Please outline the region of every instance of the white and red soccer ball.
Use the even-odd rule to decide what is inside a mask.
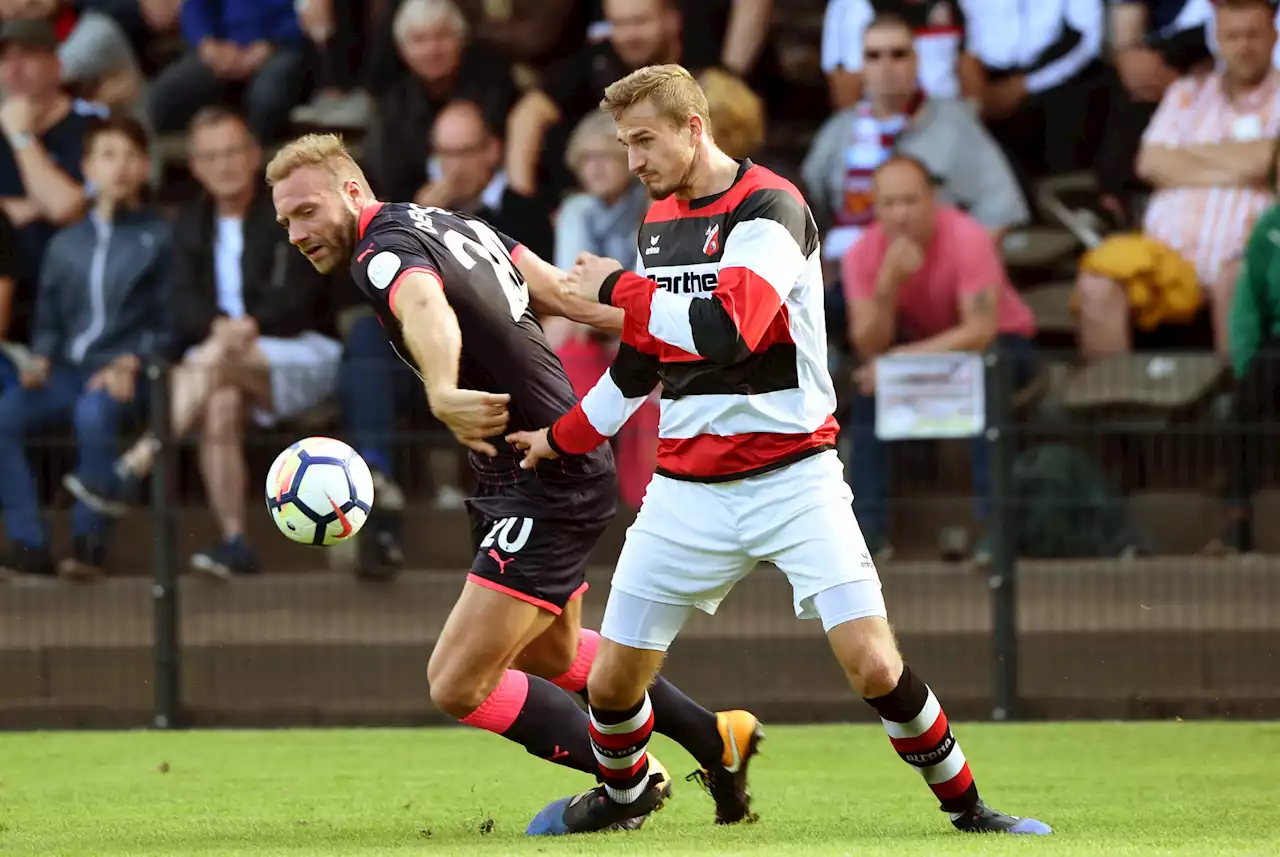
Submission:
[[[266,479],[266,501],[268,510],[280,531],[292,541],[312,546],[331,546],[350,539],[359,532],[370,514],[374,499],[374,484],[368,465],[354,449],[340,440],[317,436],[299,440],[283,451],[271,466]]]

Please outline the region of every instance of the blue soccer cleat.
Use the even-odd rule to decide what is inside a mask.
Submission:
[[[953,825],[962,832],[985,833],[1002,833],[1018,835],[1032,835],[1043,836],[1052,834],[1052,829],[1046,824],[1033,818],[1011,816],[992,809],[980,800],[972,810],[952,818]]]
[[[554,801],[542,809],[529,823],[525,833],[530,836],[559,836],[608,830],[637,830],[648,815],[660,809],[671,794],[671,780],[666,770],[651,754],[649,760],[649,784],[640,797],[632,803],[622,804],[610,798],[603,784],[588,791]]]

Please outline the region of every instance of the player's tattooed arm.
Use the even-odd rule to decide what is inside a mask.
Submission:
[[[392,288],[391,307],[401,324],[403,338],[424,377],[428,400],[433,415],[449,428],[462,444],[479,453],[494,456],[498,450],[486,439],[500,435],[507,427],[509,395],[459,389],[457,385],[462,341],[456,316],[446,297],[440,280],[433,272],[418,270],[403,275]]]
[[[549,263],[525,247],[516,257],[515,262],[528,287],[531,302],[536,314],[559,316],[611,333],[617,334],[621,332],[624,316],[623,310],[584,299],[576,294],[568,283],[568,273]]]
[[[998,333],[998,288],[994,285],[962,297],[960,303],[960,323],[950,329],[929,338],[894,348],[892,352],[907,353],[933,353],[957,351],[984,351],[993,343]]]

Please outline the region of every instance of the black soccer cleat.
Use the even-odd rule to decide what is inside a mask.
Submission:
[[[977,833],[1002,833],[1018,835],[1050,835],[1053,831],[1048,825],[1036,819],[1007,815],[991,808],[980,800],[974,808],[964,813],[952,816],[952,822],[956,829],[962,832]]]
[[[671,780],[665,768],[650,754],[649,759],[650,770],[647,787],[636,801],[625,804],[612,800],[603,784],[583,793],[554,801],[538,813],[527,826],[526,833],[531,836],[556,836],[612,830],[637,830],[648,815],[661,809],[671,793]]]
[[[709,770],[700,769],[687,776],[685,780],[698,783],[711,795],[715,803],[715,820],[717,824],[733,824],[745,820],[753,823],[758,817],[750,811],[750,794],[748,786],[748,768],[751,758],[759,752],[759,744],[765,738],[757,717],[747,711],[735,710],[717,713],[717,724],[724,746],[722,765],[714,766]]]

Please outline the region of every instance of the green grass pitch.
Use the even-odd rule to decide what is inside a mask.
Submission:
[[[681,777],[694,767],[686,755],[663,738],[653,748],[677,779],[675,798],[639,832],[548,840],[523,837],[524,824],[547,800],[588,787],[587,777],[541,762],[493,736],[462,729],[153,733],[21,733],[0,735],[0,855],[55,857],[266,855],[369,857],[376,855],[750,855],[846,855],[900,857],[964,855],[1280,855],[1280,724],[1208,723],[961,725],[957,733],[984,794],[995,807],[1047,820],[1057,831],[1049,840],[954,834],[918,776],[894,757],[881,731],[871,726],[772,727],[752,772],[758,823],[727,828],[713,826],[711,799]]]

